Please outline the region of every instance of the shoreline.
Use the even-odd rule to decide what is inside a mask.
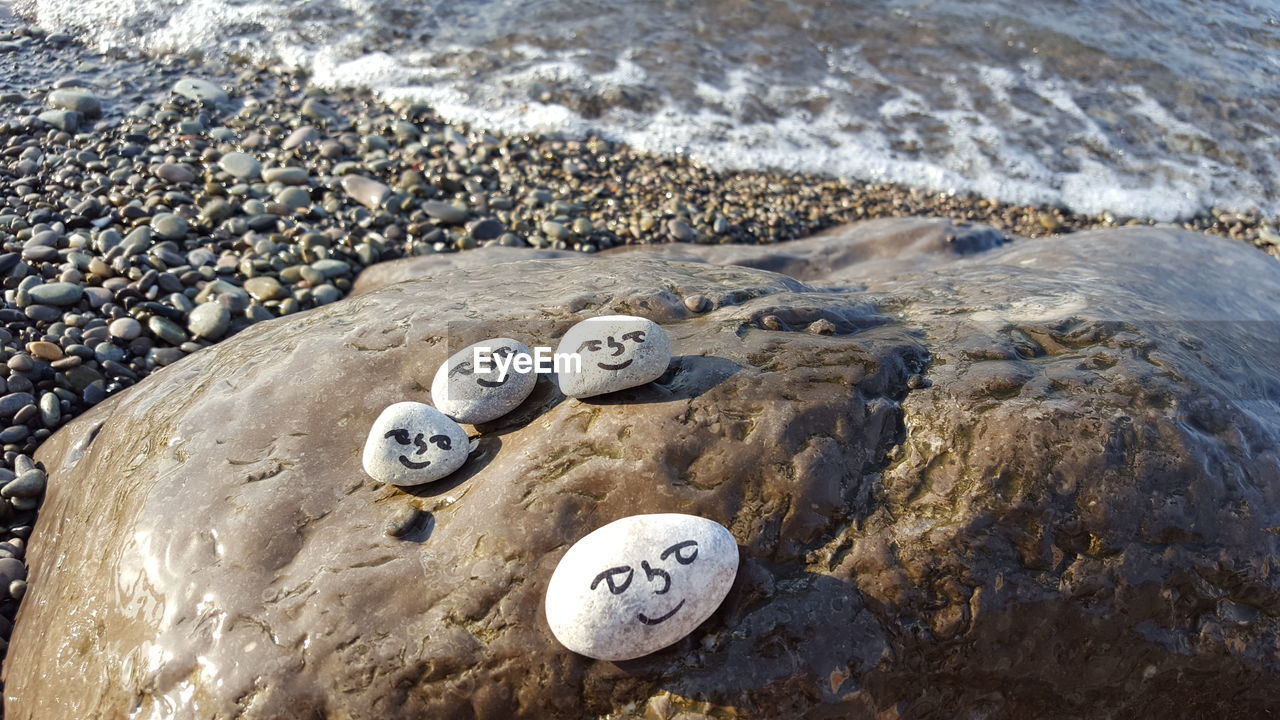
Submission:
[[[571,140],[532,136],[503,137],[445,123],[423,104],[383,103],[366,90],[321,91],[299,75],[255,67],[202,68],[187,58],[121,58],[94,54],[69,37],[32,31],[0,6],[0,269],[4,279],[0,413],[4,484],[31,479],[0,506],[0,557],[21,560],[40,500],[29,457],[61,424],[162,367],[255,323],[339,300],[349,292],[360,269],[387,260],[495,244],[592,252],[622,245],[655,242],[772,243],[801,238],[847,222],[884,217],[935,216],[988,224],[1013,235],[1040,237],[1115,226],[1155,224],[1141,219],[1079,215],[1060,208],[1018,206],[987,199],[797,174],[711,170],[685,158],[652,156],[598,138]],[[1280,259],[1280,239],[1257,214],[1207,213],[1175,225],[1251,243]],[[0,636],[6,636],[26,583],[13,567],[0,584]],[[187,97],[168,92],[187,75],[213,84],[186,84]],[[60,108],[48,107],[49,91],[61,89]],[[80,118],[97,112],[105,118],[82,126]]]

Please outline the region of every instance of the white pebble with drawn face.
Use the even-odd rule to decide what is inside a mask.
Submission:
[[[717,609],[731,588],[738,568],[738,549],[735,539],[725,527],[709,519],[685,514],[650,514],[621,518],[588,534],[570,548],[556,567],[547,589],[545,611],[552,633],[568,649],[595,659],[617,661],[643,656],[675,643],[691,633]]]
[[[431,406],[416,402],[398,402],[384,409],[372,426],[363,449],[362,462],[365,471],[376,480],[397,485],[406,486],[428,483],[448,476],[464,464],[470,451],[469,440],[464,430],[454,421]]]
[[[499,418],[519,406],[532,392],[537,380],[531,352],[522,342],[509,338],[495,338],[475,343],[450,356],[435,374],[431,388],[432,401],[437,408],[458,422],[474,424],[486,422]],[[488,372],[481,372],[476,363],[476,349],[481,349]]]
[[[668,335],[657,323],[641,317],[614,315],[590,318],[571,327],[562,338],[557,349],[558,356],[577,352],[582,361],[576,373],[571,369],[562,369],[558,375],[559,387],[566,397],[583,398],[622,390],[657,380],[666,370],[672,357]]]

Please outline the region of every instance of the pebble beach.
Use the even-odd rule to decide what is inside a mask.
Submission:
[[[635,243],[781,243],[859,219],[930,215],[983,223],[1017,236],[1040,237],[1151,221],[1108,214],[1085,216],[1056,207],[1010,205],[971,195],[945,194],[810,175],[714,170],[679,156],[655,156],[600,138],[500,135],[444,122],[424,103],[382,101],[366,90],[316,88],[305,76],[244,64],[206,64],[176,56],[161,59],[114,57],[91,52],[69,37],[35,30],[0,6],[0,271],[5,291],[0,313],[0,446],[0,650],[26,588],[24,546],[37,516],[47,477],[31,458],[42,441],[73,417],[149,375],[251,325],[341,300],[363,267],[400,257],[464,251],[489,244],[595,252]],[[1276,221],[1255,213],[1205,212],[1178,225],[1232,238],[1280,256]]]

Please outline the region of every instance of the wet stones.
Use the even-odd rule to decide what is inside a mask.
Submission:
[[[97,97],[85,90],[76,88],[61,88],[50,93],[45,101],[52,108],[73,111],[78,113],[87,118],[93,118],[101,115],[102,107],[101,100]]]
[[[464,223],[467,217],[467,212],[451,204],[437,201],[425,201],[422,206],[425,213],[429,216],[447,225],[454,225]]]
[[[581,361],[579,367],[565,369],[558,374],[559,389],[568,397],[584,398],[634,387],[655,380],[665,372],[671,360],[671,350],[666,332],[655,323],[642,317],[615,315],[591,318],[574,325],[562,338],[556,351],[560,355],[577,354]]]
[[[452,355],[436,372],[431,387],[432,401],[441,412],[459,422],[472,424],[488,422],[508,413],[523,402],[533,390],[536,383],[532,354],[527,346],[512,338],[496,338],[475,343]],[[484,367],[476,366],[477,359],[483,360]]]
[[[32,468],[19,475],[14,479],[4,484],[0,489],[0,497],[7,498],[23,498],[27,499],[39,497],[44,492],[47,482],[47,477],[43,470],[36,468]]]
[[[241,152],[229,152],[222,156],[218,164],[220,168],[232,176],[241,180],[250,181],[259,177],[262,170],[261,164],[254,156]]]
[[[156,315],[150,318],[148,322],[148,327],[153,334],[160,339],[173,345],[180,345],[188,340],[186,333],[174,321],[162,316]]]
[[[295,129],[281,144],[282,149],[288,150],[312,143],[316,142],[320,137],[318,132],[314,127],[307,125]]]
[[[738,567],[738,549],[734,537],[718,522],[691,515],[669,513],[624,517],[593,531],[574,544],[560,560],[547,586],[544,612],[553,635],[568,649],[595,659],[617,661],[644,656],[675,643],[693,631],[713,613],[731,589]]]
[[[391,193],[391,189],[384,184],[359,175],[347,175],[341,178],[342,189],[355,200],[371,210],[377,210]]]
[[[0,557],[0,587],[8,588],[13,582],[25,580],[26,576],[26,569],[20,560],[12,557]]]
[[[141,324],[135,319],[131,317],[123,317],[112,321],[108,326],[110,335],[115,338],[122,340],[129,341],[136,338],[141,334],[142,330]]]
[[[282,287],[280,283],[276,278],[269,276],[258,276],[247,279],[244,284],[244,290],[257,300],[264,301],[276,298],[282,292]]]
[[[28,290],[31,300],[37,303],[56,306],[67,306],[76,304],[83,295],[83,289],[80,285],[64,282],[55,282],[35,286]]]
[[[68,133],[74,133],[79,129],[80,123],[80,115],[74,111],[64,110],[50,110],[41,113],[37,116],[40,121],[48,125]]]
[[[194,171],[187,165],[178,163],[163,163],[158,165],[153,169],[153,173],[158,177],[170,183],[177,184],[182,184],[194,182],[196,175]]]
[[[188,328],[192,335],[211,340],[218,340],[225,334],[230,325],[230,313],[226,306],[217,302],[206,302],[195,307],[190,313],[188,319]]]
[[[278,182],[285,185],[304,185],[308,183],[309,179],[307,168],[290,166],[290,167],[269,168],[262,171],[262,179],[267,183]]]
[[[378,417],[370,430],[362,452],[362,465],[367,474],[379,481],[397,485],[408,486],[432,482],[448,476],[464,464],[470,451],[468,436],[458,424],[438,410],[426,404],[414,402],[398,402],[387,407]]]
[[[13,392],[0,397],[0,419],[10,419],[22,408],[35,402],[35,398],[28,392]]]
[[[229,99],[227,94],[215,84],[206,80],[192,77],[181,78],[173,87],[172,92],[203,104],[220,105],[227,103]]]

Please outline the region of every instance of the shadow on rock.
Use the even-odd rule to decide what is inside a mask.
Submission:
[[[476,450],[472,452],[463,466],[451,475],[438,481],[421,485],[399,487],[407,494],[422,498],[437,497],[448,493],[465,484],[484,470],[498,455],[503,443],[499,437],[484,436],[475,439],[478,445]]]
[[[693,399],[711,390],[741,370],[740,365],[726,358],[713,356],[685,355],[674,357],[666,372],[655,381],[621,391],[580,399],[583,403],[597,405],[623,405],[655,403]]]
[[[842,718],[874,717],[873,706],[856,680],[889,653],[889,644],[878,620],[866,607],[860,592],[852,583],[830,576],[772,564],[755,558],[744,558],[732,591],[714,615],[684,640],[649,656],[613,664],[609,681],[617,685],[633,684],[639,697],[650,697],[648,711],[663,718],[676,708],[715,717],[717,709],[732,709],[741,717],[811,717],[816,707]]]

